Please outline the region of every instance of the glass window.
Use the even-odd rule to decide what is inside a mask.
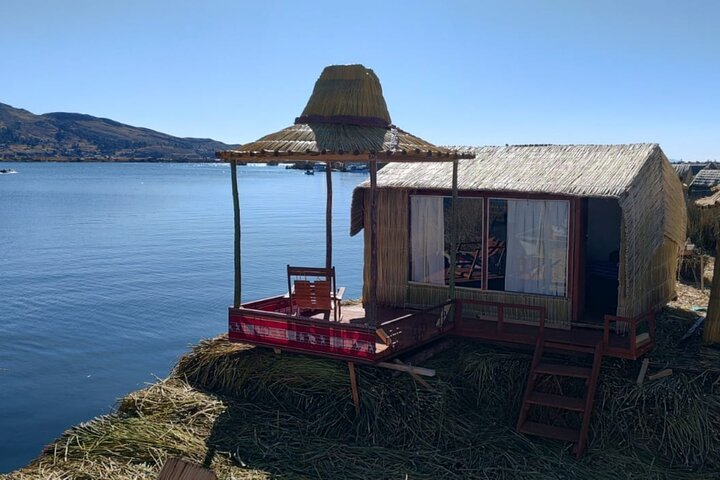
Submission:
[[[458,287],[475,288],[556,296],[565,296],[567,288],[568,234],[569,202],[560,200],[488,199],[488,214],[487,251],[483,252],[484,231],[482,198],[459,198],[457,203],[458,233],[455,265],[451,269],[452,199],[448,197],[415,195],[410,197],[411,281],[447,286],[451,273]],[[487,267],[487,286],[483,286],[483,269]]]
[[[566,296],[567,270],[569,202],[565,201],[548,200],[502,199],[491,199],[489,217],[490,231],[488,254],[489,260],[488,279],[489,289],[557,296]],[[491,255],[491,250],[497,250],[495,261]],[[496,248],[490,248],[494,244]]]
[[[411,280],[424,283],[448,285],[450,272],[454,272],[456,285],[471,288],[482,288],[483,264],[482,252],[483,232],[483,198],[459,198],[457,204],[458,224],[458,239],[455,268],[450,268],[452,241],[452,199],[448,197],[420,196],[411,196]]]

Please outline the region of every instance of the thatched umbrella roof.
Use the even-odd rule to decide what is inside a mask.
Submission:
[[[332,65],[324,69],[303,112],[291,126],[229,151],[218,152],[216,156],[221,159],[245,162],[266,162],[268,157],[275,157],[308,161],[358,162],[373,158],[382,161],[439,161],[445,159],[472,158],[472,155],[463,155],[454,150],[436,146],[397,127],[392,124],[379,80],[373,71],[361,65]]]

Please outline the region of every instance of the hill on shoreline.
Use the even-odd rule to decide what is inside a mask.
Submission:
[[[127,125],[108,119],[84,114],[60,112],[37,115],[25,110],[0,103],[0,160],[9,161],[116,161],[183,162],[214,161],[214,152],[234,147],[212,139],[176,137],[149,129]]]

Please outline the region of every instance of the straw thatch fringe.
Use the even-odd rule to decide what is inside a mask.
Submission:
[[[380,189],[378,193],[378,263],[377,300],[379,304],[390,306],[401,306],[406,303],[409,263],[409,210],[408,205],[409,199],[407,190],[400,190]],[[364,285],[363,298],[368,299],[370,254],[370,240],[369,229],[365,229],[364,266]],[[362,210],[367,217],[365,221],[369,224],[370,220],[369,197],[368,195],[368,206]]]
[[[623,214],[621,248],[622,256],[617,315],[633,317],[660,306],[674,296],[678,252],[684,242],[686,229],[686,211],[682,188],[672,167],[660,149],[656,148],[624,196],[619,200]]]
[[[306,154],[311,155],[339,153],[343,152],[348,154],[348,161],[362,161],[352,157],[375,152],[406,152],[407,155],[399,157],[400,161],[406,157],[410,158],[416,150],[423,160],[430,151],[434,157],[441,155],[445,156],[455,152],[434,145],[396,127],[387,129],[377,127],[350,125],[336,125],[317,123],[313,124],[297,124],[265,136],[256,141],[243,145],[236,150],[219,153],[220,158],[237,156],[246,160],[251,153],[257,156],[286,156],[293,160]]]

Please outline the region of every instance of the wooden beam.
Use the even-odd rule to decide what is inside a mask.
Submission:
[[[408,371],[409,375],[411,375],[416,382],[418,383],[427,390],[433,390],[431,386],[423,379],[416,373],[412,371]],[[408,366],[398,359],[394,359],[394,363],[397,365]]]
[[[392,363],[384,362],[380,362],[375,365],[377,366],[389,369],[405,372],[409,372],[414,373],[418,375],[430,377],[434,377],[436,374],[436,370],[426,368],[413,366],[409,365]]]
[[[366,312],[366,318],[369,324],[377,328],[378,327],[377,304],[377,279],[378,275],[377,228],[378,219],[377,216],[377,161],[373,159],[369,161],[370,185],[370,273],[369,277],[370,283],[368,291],[369,297]]]
[[[236,161],[231,161],[231,175],[234,217],[234,305],[237,309],[241,304],[241,234],[240,211],[237,176],[237,170]]]
[[[332,198],[333,194],[332,185],[332,166],[329,161],[326,165],[326,257],[325,266],[327,270],[331,269],[333,265],[332,256]],[[337,288],[334,284],[331,288]]]
[[[353,403],[355,407],[356,415],[360,414],[359,389],[358,389],[356,373],[355,368],[355,364],[352,362],[348,362],[349,374],[350,374],[351,390]]]
[[[458,214],[458,161],[453,159],[452,170],[452,199],[451,238],[450,264],[449,273],[449,298],[455,301],[455,280],[457,261]],[[483,265],[487,264],[487,259],[482,258]],[[472,275],[472,267],[469,274]],[[483,285],[484,289],[487,286]]]

